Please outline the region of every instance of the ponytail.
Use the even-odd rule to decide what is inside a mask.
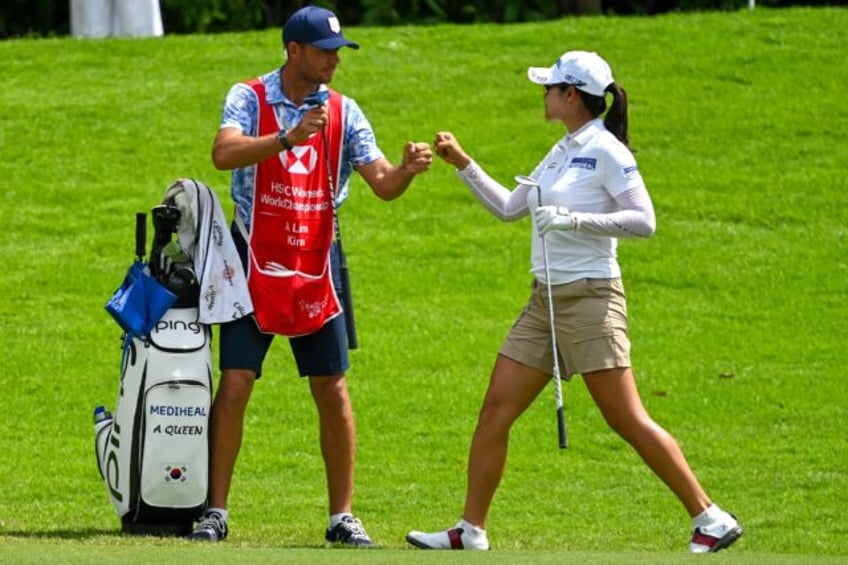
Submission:
[[[606,115],[604,121],[606,128],[618,138],[624,145],[629,147],[627,96],[625,90],[616,83],[612,82],[606,89],[607,92],[611,92],[613,96],[613,100],[609,110]]]
[[[614,136],[626,146],[629,146],[627,107],[627,96],[625,90],[614,81],[606,88],[606,92],[610,92],[613,97],[612,103],[604,119],[604,125]],[[607,108],[605,97],[592,95],[577,89],[585,107],[596,118],[604,114]]]

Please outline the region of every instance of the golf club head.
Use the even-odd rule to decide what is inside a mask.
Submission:
[[[540,206],[542,202],[541,186],[536,180],[529,176],[525,175],[516,175],[513,179],[521,185],[529,186],[536,189],[537,193],[538,203]]]
[[[170,239],[170,234],[175,233],[181,217],[181,212],[178,207],[169,205],[162,204],[153,207],[151,211],[153,224],[156,235],[164,234],[168,234],[168,239]]]
[[[529,186],[534,187],[538,187],[540,186],[538,182],[530,176],[522,175],[515,175],[514,180],[520,184]]]
[[[161,204],[152,208],[151,213],[154,230],[154,235],[149,258],[149,264],[151,273],[160,283],[164,283],[167,276],[166,264],[165,257],[162,252],[165,247],[171,242],[172,234],[176,232],[176,228],[182,215],[178,207]]]
[[[183,306],[197,306],[199,299],[200,287],[192,265],[188,263],[171,263],[165,272],[166,274],[164,278],[161,282],[167,289],[177,296],[177,300],[174,305]]]

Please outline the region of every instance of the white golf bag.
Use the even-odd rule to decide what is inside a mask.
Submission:
[[[122,530],[127,533],[163,535],[185,535],[191,532],[193,523],[202,513],[206,505],[208,478],[208,421],[211,402],[212,380],[210,332],[208,325],[197,323],[197,307],[173,308],[167,311],[146,340],[130,337],[124,349],[120,387],[114,417],[99,407],[95,415],[95,437],[98,465],[112,503],[122,523]]]
[[[171,239],[183,214],[176,206],[165,204],[153,208],[154,238],[148,265],[142,264],[146,246],[146,221],[143,212],[136,216],[136,262],[128,277],[156,287],[155,296],[168,295],[170,305],[151,313],[145,304],[130,312],[126,306],[116,318],[125,330],[119,391],[114,416],[101,406],[95,409],[95,445],[98,467],[111,501],[126,533],[162,535],[188,535],[194,522],[204,512],[207,496],[209,448],[208,428],[212,392],[211,327],[199,322],[199,285],[190,258]],[[114,297],[106,306],[110,314],[121,309],[120,300]],[[140,328],[121,320],[144,318],[144,325]],[[115,296],[125,296],[123,284]]]

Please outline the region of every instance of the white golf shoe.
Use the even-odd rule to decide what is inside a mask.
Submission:
[[[486,531],[476,527],[464,520],[460,520],[453,528],[438,532],[428,533],[417,531],[412,531],[407,534],[406,539],[413,546],[423,549],[474,550],[486,550],[490,549]]]
[[[726,548],[733,544],[742,535],[743,530],[734,516],[715,507],[711,507],[707,512],[693,520],[692,538],[689,547],[690,553],[712,553]]]

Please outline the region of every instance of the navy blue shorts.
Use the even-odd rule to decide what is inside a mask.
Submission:
[[[344,373],[349,369],[348,346],[344,312],[326,323],[318,332],[304,336],[288,338],[298,369],[300,376],[334,376]],[[260,332],[253,315],[220,325],[220,345],[219,366],[220,370],[237,369],[245,369],[255,371],[258,379],[261,375],[261,366],[275,335]],[[340,302],[341,282],[339,256],[334,242],[331,251],[331,267],[334,287]],[[247,245],[237,227],[233,226],[231,231],[243,265],[247,265]]]

